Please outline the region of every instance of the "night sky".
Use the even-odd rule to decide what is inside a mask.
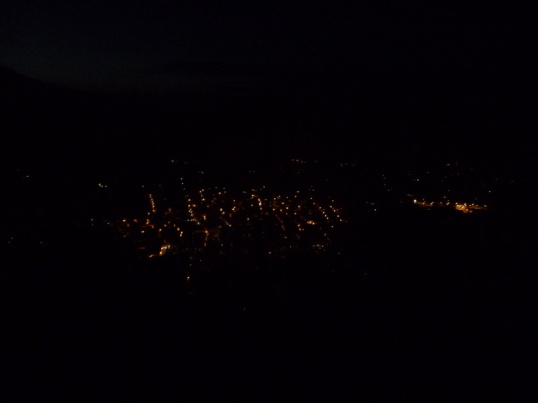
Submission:
[[[486,70],[501,74],[513,73],[524,67],[531,56],[531,12],[513,7],[496,8],[492,5],[458,7],[452,3],[363,1],[345,5],[334,2],[213,2],[205,0],[185,3],[169,1],[49,1],[5,0],[0,3],[0,64],[34,78],[80,88],[153,90],[160,89],[204,89],[209,86],[238,86],[260,81],[268,71],[291,71],[300,75],[302,71],[321,71],[347,80],[361,81],[374,74],[398,74],[402,71],[428,72],[433,69],[450,73],[463,70],[481,71]]]

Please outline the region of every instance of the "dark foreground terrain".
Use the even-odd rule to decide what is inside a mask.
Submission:
[[[446,401],[488,398],[514,401],[523,398],[537,368],[530,349],[535,343],[536,229],[530,220],[520,215],[445,216],[397,210],[363,220],[361,229],[346,234],[344,252],[340,259],[306,256],[292,257],[269,270],[254,270],[250,261],[232,267],[223,260],[221,269],[187,278],[184,270],[172,260],[146,261],[100,233],[72,229],[69,236],[58,236],[53,247],[43,248],[17,245],[4,254],[1,272],[4,311],[2,321],[2,366],[7,370],[2,391],[4,401],[47,400],[64,395],[82,402],[135,397],[145,401],[166,398],[237,400],[305,400],[317,397],[327,401],[347,397],[363,398],[367,401]]]

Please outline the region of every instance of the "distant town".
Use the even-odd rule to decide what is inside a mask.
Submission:
[[[181,161],[174,159],[163,161],[157,168],[97,177],[73,179],[96,202],[78,206],[84,213],[77,217],[77,224],[94,228],[109,227],[119,237],[131,241],[142,255],[151,258],[184,253],[194,255],[213,250],[218,254],[237,253],[241,254],[256,253],[272,258],[285,256],[292,251],[305,250],[318,254],[336,249],[332,235],[348,225],[357,225],[357,214],[379,214],[392,209],[408,206],[419,210],[452,211],[456,214],[483,214],[496,207],[496,188],[511,180],[484,175],[479,170],[453,162],[410,172],[365,167],[355,161],[328,162],[293,158],[276,166],[244,165],[221,167],[198,161]],[[17,207],[9,206],[11,225],[6,225],[2,234],[2,247],[8,247],[21,239],[41,245],[47,244],[46,228],[42,231],[34,226],[31,234],[24,230],[26,214],[17,219]],[[13,182],[23,190],[32,186],[32,181],[42,181],[38,173],[25,169],[18,169],[13,172]],[[69,177],[57,183],[69,187]]]
[[[110,204],[104,213],[90,217],[91,228],[110,228],[117,238],[130,242],[141,256],[152,259],[167,256],[184,256],[190,267],[198,264],[209,256],[238,256],[254,255],[268,259],[283,259],[291,253],[340,253],[335,238],[349,226],[359,226],[358,217],[362,214],[381,214],[392,209],[407,208],[421,210],[452,211],[456,214],[484,214],[490,208],[499,178],[494,178],[490,181],[477,175],[473,168],[461,168],[458,163],[449,163],[422,172],[402,173],[378,172],[360,167],[358,163],[346,161],[331,163],[293,158],[277,167],[251,166],[239,166],[222,170],[194,161],[169,160],[151,175],[138,182],[131,177],[100,181],[95,184],[95,191],[102,196],[101,203]]]

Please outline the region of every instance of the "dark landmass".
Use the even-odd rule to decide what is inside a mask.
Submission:
[[[323,70],[287,71],[266,75],[260,83],[245,89],[233,85],[199,92],[177,92],[87,93],[61,88],[31,80],[7,69],[2,69],[0,82],[3,125],[9,135],[3,137],[4,149],[21,158],[52,163],[56,160],[87,165],[96,159],[111,164],[127,160],[134,165],[142,158],[182,155],[184,159],[251,160],[281,158],[289,159],[299,155],[315,158],[350,158],[388,163],[452,159],[507,166],[528,164],[536,147],[536,139],[532,132],[536,105],[532,93],[532,74],[485,66],[483,70],[447,69],[442,70],[380,72],[378,76],[358,71]]]
[[[92,400],[130,396],[144,400],[166,397],[195,397],[292,399],[358,397],[368,401],[391,400],[435,401],[465,397],[517,400],[525,394],[519,386],[530,381],[536,362],[528,352],[534,343],[537,274],[535,202],[530,171],[536,139],[525,137],[534,129],[532,97],[491,76],[407,77],[358,86],[349,71],[339,74],[340,87],[331,82],[311,90],[313,79],[278,78],[287,91],[266,85],[261,88],[201,95],[85,93],[37,82],[2,68],[0,72],[0,102],[2,121],[2,226],[0,242],[3,347],[7,402],[64,395]],[[317,195],[335,197],[348,222],[330,235],[335,254],[301,249],[270,263],[262,254],[246,254],[244,258],[207,251],[207,263],[194,269],[181,262],[182,254],[147,259],[130,239],[123,239],[113,227],[91,225],[94,221],[130,219],[149,210],[148,194],[154,194],[159,206],[179,206],[181,200],[170,198],[184,176],[191,192],[207,185],[243,190],[266,184],[270,197],[315,187]],[[450,207],[419,207],[412,200],[443,202],[448,194],[456,202],[487,204],[487,210],[465,214]]]

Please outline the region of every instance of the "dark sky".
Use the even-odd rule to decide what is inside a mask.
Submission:
[[[47,1],[3,0],[0,4],[0,65],[7,66],[32,77],[74,86],[96,88],[163,89],[169,87],[202,89],[208,85],[234,85],[256,79],[269,69],[288,69],[296,71],[317,69],[354,75],[410,70],[425,71],[432,69],[473,69],[478,71],[485,67],[516,69],[532,56],[530,11],[512,7],[499,8],[485,3],[478,7],[467,6],[457,7],[451,2],[404,2],[356,1],[346,5],[335,2],[206,1],[179,2],[159,0],[135,1],[83,1],[51,0]]]

